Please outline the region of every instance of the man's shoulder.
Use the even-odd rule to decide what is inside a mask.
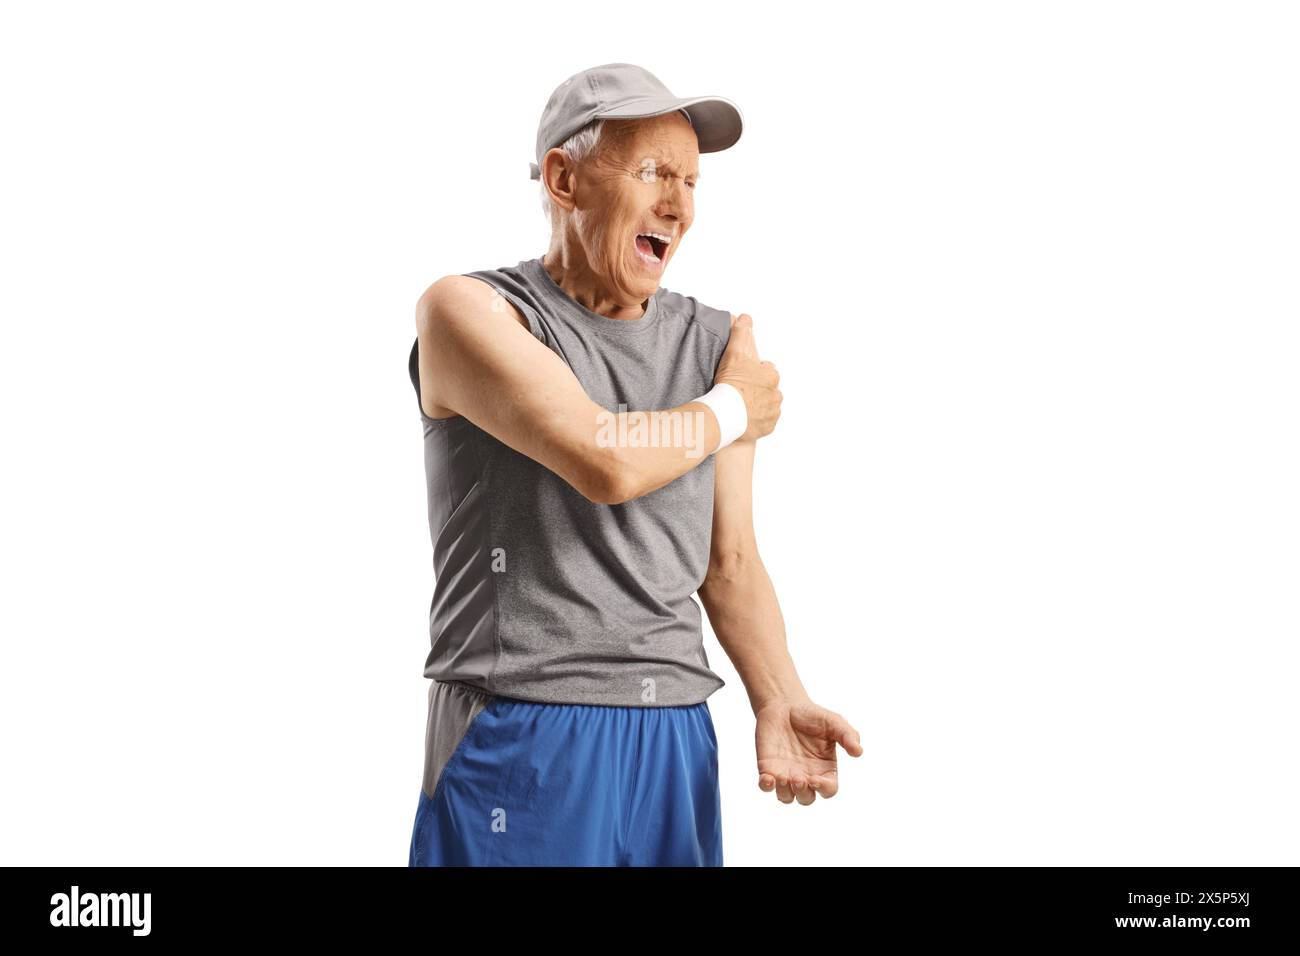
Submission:
[[[661,307],[682,316],[689,322],[694,323],[718,340],[720,346],[725,348],[729,337],[733,313],[700,302],[696,297],[680,293],[661,287],[659,291]]]
[[[422,297],[417,313],[425,323],[439,315],[460,317],[471,322],[484,310],[509,314],[526,329],[530,329],[531,323],[528,313],[534,306],[533,299],[514,266],[446,274],[432,284]]]

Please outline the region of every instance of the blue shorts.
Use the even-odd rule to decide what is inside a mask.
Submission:
[[[721,812],[716,738],[707,702],[683,706],[643,707],[540,703],[493,695],[457,682],[431,681],[424,776],[410,846],[409,866],[722,866]]]

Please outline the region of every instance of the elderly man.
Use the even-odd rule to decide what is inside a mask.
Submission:
[[[699,154],[729,148],[742,133],[740,110],[722,97],[678,98],[642,67],[615,63],[592,68],[567,79],[552,95],[542,116],[531,175],[540,182],[553,233],[545,255],[513,266],[439,278],[420,298],[409,368],[423,423],[435,584],[425,676],[431,678],[423,780],[410,847],[410,865],[722,865],[717,743],[706,698],[725,684],[706,661],[696,590],[721,644],[743,680],[756,720],[758,786],[789,805],[836,793],[836,744],[860,756],[859,734],[839,715],[813,703],[796,674],[775,593],[757,551],[751,517],[751,481],[756,442],[775,428],[781,398],[775,369],[757,356],[749,315],[737,316],[660,287],[661,277],[692,223]]]

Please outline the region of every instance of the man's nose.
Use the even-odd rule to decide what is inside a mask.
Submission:
[[[677,221],[689,214],[689,197],[686,193],[687,186],[682,185],[678,187],[668,187],[658,200],[654,211],[662,218]]]

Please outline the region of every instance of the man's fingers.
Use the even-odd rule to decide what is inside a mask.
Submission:
[[[794,801],[794,795],[792,786],[789,777],[785,775],[778,775],[776,789],[776,794],[779,801],[783,803],[789,804]]]
[[[756,345],[751,328],[737,325],[732,331],[728,347],[735,354],[757,359],[758,355]]]
[[[791,776],[785,773],[778,773],[760,772],[759,779],[759,788],[766,792],[775,792],[778,799],[784,803],[791,803],[794,799]]]
[[[792,788],[797,802],[801,805],[810,805],[815,801],[817,794],[815,790],[811,787],[808,777],[803,774],[796,774],[792,781]]]
[[[845,719],[838,714],[834,714],[828,719],[827,723],[831,738],[837,742],[852,756],[861,756],[864,751],[860,741],[860,735]]]
[[[727,349],[734,349],[737,353],[757,358],[756,344],[754,340],[752,326],[752,319],[747,313],[733,317],[730,339]]]
[[[776,775],[765,772],[760,773],[758,783],[759,789],[765,792],[775,792],[779,801],[789,804],[796,802],[802,805],[811,805],[818,796],[828,799],[838,793],[838,783],[837,776],[833,771],[826,774],[809,774],[801,772]]]
[[[838,791],[838,785],[837,778],[833,775],[814,775],[808,779],[811,786],[819,796],[825,799],[832,798]]]

